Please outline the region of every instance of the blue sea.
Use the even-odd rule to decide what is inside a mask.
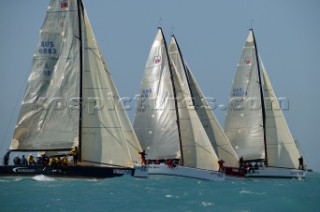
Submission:
[[[306,179],[228,179],[224,182],[216,182],[174,177],[164,177],[152,176],[147,179],[139,179],[127,176],[116,178],[100,180],[87,180],[52,178],[40,175],[33,177],[0,177],[0,212],[11,211],[128,211],[132,212],[137,211],[309,211],[320,211],[320,173],[308,173]]]

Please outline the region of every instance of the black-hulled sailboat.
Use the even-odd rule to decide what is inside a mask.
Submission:
[[[251,28],[242,52],[235,77],[232,83],[232,87],[229,99],[229,103],[224,127],[227,137],[241,160],[241,165],[246,171],[246,177],[268,177],[291,178],[304,178],[306,173],[302,155],[290,132],[271,84],[266,71],[259,57],[255,37]]]
[[[60,152],[68,152],[75,147],[79,148],[79,161],[77,166],[69,166],[63,171],[55,171],[49,167],[43,170],[42,165],[28,166],[24,165],[0,166],[0,176],[31,176],[41,174],[50,176],[80,178],[106,178],[127,175],[132,175],[138,177],[147,177],[147,167],[139,165],[141,148],[137,138],[123,107],[119,100],[119,96],[95,38],[87,15],[81,0],[51,0],[47,12],[46,18],[42,27],[33,60],[32,70],[21,106],[20,112],[9,151],[26,152],[46,152],[50,155],[59,156]]]

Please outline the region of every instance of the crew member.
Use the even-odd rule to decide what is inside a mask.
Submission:
[[[20,165],[21,164],[21,160],[19,156],[17,154],[13,160],[14,165]]]
[[[147,155],[145,152],[145,150],[141,151],[143,152],[139,152],[139,153],[141,157],[141,166],[142,164],[146,165],[146,162],[145,155]]]
[[[219,167],[219,171],[218,169],[219,172],[223,170],[223,164],[226,162],[221,159],[218,161]]]
[[[33,155],[31,154],[29,154],[28,159],[29,166],[30,165],[35,165],[36,163],[35,164],[35,159]]]
[[[74,165],[77,165],[78,155],[78,149],[79,148],[75,147],[71,150],[71,156],[72,154],[73,158]]]
[[[6,166],[8,165],[9,161],[10,151],[8,151],[4,156],[3,161],[3,165]]]
[[[304,168],[303,157],[302,155],[299,159],[299,169],[303,170]]]

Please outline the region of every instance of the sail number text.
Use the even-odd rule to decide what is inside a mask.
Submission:
[[[55,47],[55,43],[52,41],[41,41],[41,44],[39,50],[38,48],[38,53],[41,54],[56,54],[57,52]]]

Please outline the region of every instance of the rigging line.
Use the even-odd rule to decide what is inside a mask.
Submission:
[[[20,106],[20,101],[17,101],[22,98],[20,97],[22,92],[23,92],[24,88],[26,88],[28,80],[21,84],[18,94],[16,98],[15,105],[13,110],[10,116],[10,119],[4,134],[2,140],[1,138],[0,153],[4,145],[2,144],[4,144],[8,134],[9,129],[13,120],[13,118],[17,110],[18,106],[19,104]],[[22,78],[24,79],[28,79],[28,77],[31,73],[32,71],[33,59],[31,63],[30,61],[29,69],[28,67],[29,72],[26,72],[24,77]]]

